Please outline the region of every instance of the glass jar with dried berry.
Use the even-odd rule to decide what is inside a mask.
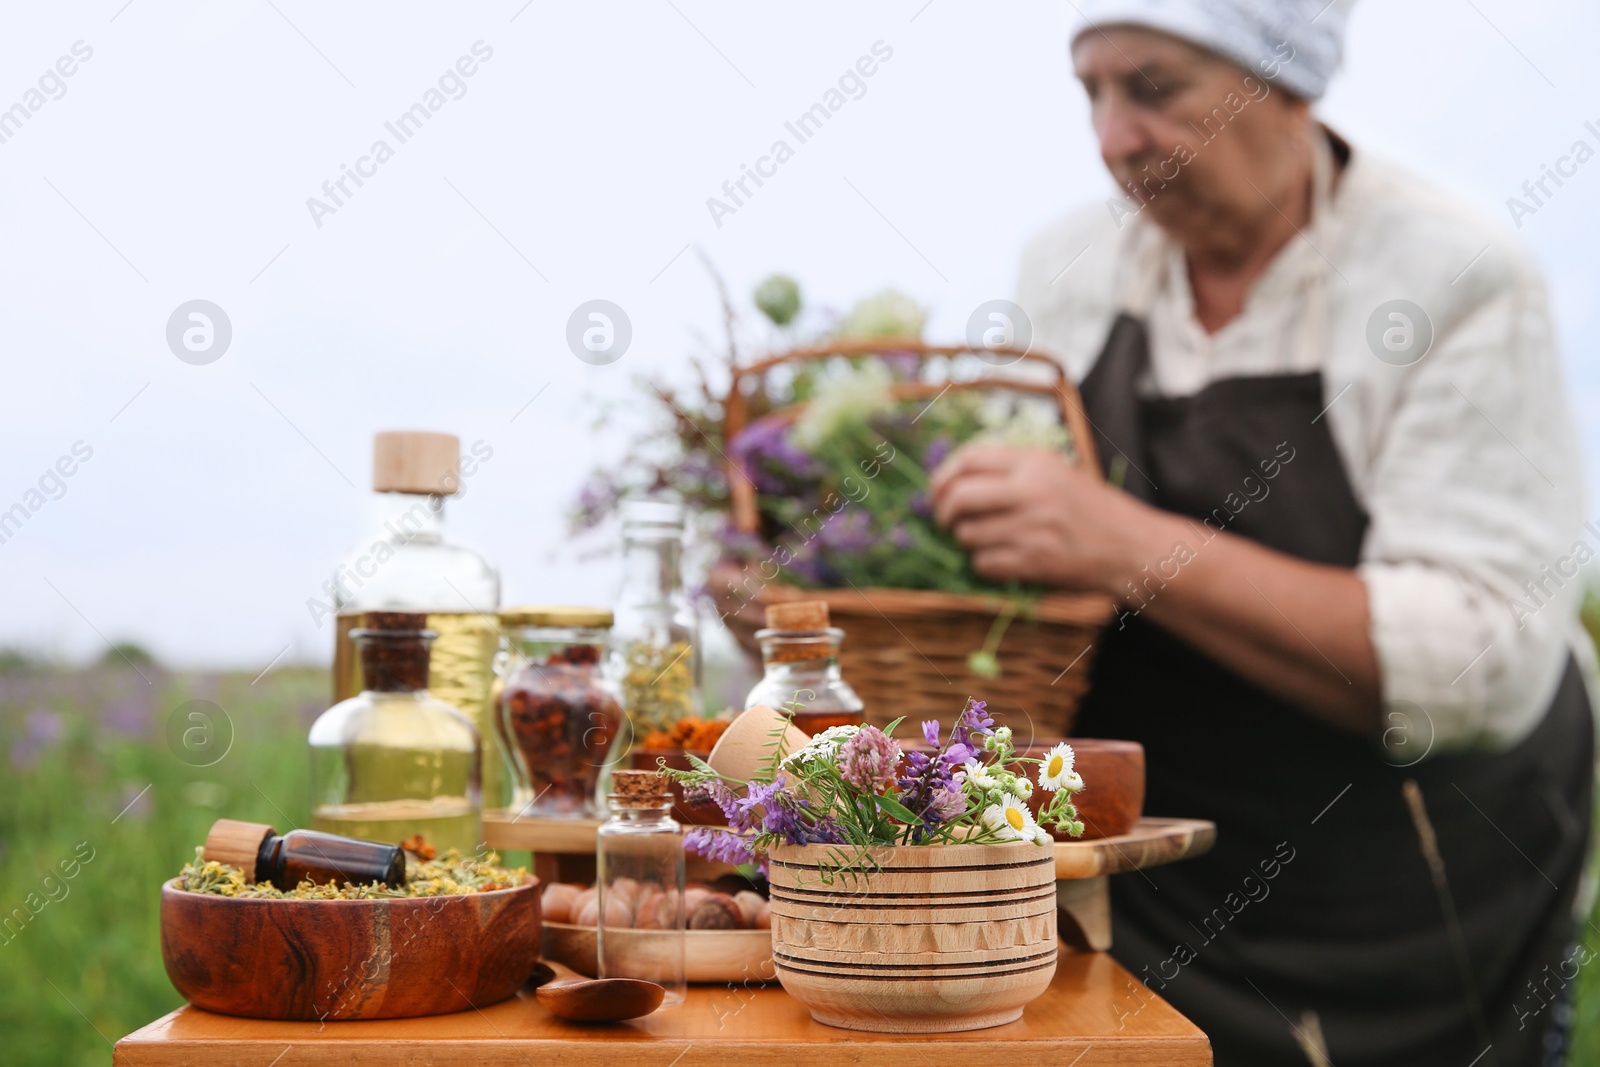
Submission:
[[[605,670],[604,654],[613,620],[611,611],[574,607],[532,607],[503,610],[498,617],[507,642],[497,666],[502,682],[499,700],[505,727],[518,746],[529,776],[533,799],[520,813],[540,817],[579,818],[599,814],[598,796],[612,764],[627,747],[619,737],[626,723],[617,687]]]

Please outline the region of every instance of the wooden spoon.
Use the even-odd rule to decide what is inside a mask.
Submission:
[[[540,1004],[559,1018],[576,1022],[615,1022],[647,1016],[661,1006],[665,993],[664,986],[648,981],[625,978],[588,979],[557,963],[541,960],[541,967],[552,971],[555,979],[538,984],[535,995]]]

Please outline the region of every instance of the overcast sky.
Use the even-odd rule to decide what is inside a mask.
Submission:
[[[930,306],[929,337],[955,341],[976,304],[1012,293],[1017,253],[1029,235],[1064,210],[1110,193],[1065,57],[1071,5],[910,0],[779,5],[646,0],[634,3],[316,4],[301,0],[98,0],[94,3],[13,5],[0,40],[0,106],[38,104],[0,146],[0,352],[0,507],[44,501],[0,547],[0,642],[79,659],[98,655],[105,639],[138,638],[170,664],[246,666],[326,658],[331,638],[304,606],[365,526],[372,432],[396,427],[447,430],[495,450],[449,515],[452,530],[500,564],[507,602],[611,602],[616,562],[584,558],[565,539],[565,513],[584,474],[622,444],[590,429],[600,398],[626,396],[633,372],[682,367],[697,334],[716,335],[720,312],[698,248],[742,296],[770,270],[793,273],[814,303],[839,307],[890,284]],[[1595,5],[1532,0],[1365,0],[1352,14],[1345,67],[1320,111],[1361,149],[1391,157],[1510,224],[1506,200],[1581,139],[1600,149],[1600,16]],[[1584,428],[1592,502],[1600,440],[1600,371],[1596,370],[1600,160],[1588,161],[1519,231],[1547,270],[1575,408]],[[705,203],[875,48],[880,59],[864,88],[733,214],[714,220]],[[634,336],[620,361],[601,367],[575,359],[564,338],[574,308],[597,297],[625,308]],[[213,301],[232,324],[227,350],[210,364],[183,362],[167,344],[168,319],[189,300]],[[402,142],[386,128],[444,78],[444,104]],[[369,175],[332,202],[322,187],[358,165]],[[382,138],[393,157],[360,162]]]

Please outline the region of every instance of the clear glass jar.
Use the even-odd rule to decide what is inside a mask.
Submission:
[[[484,747],[483,782],[484,806],[490,810],[518,809],[526,800],[525,777],[513,754],[514,747],[501,729],[493,699],[493,661],[500,642],[495,617],[500,601],[500,578],[495,568],[477,553],[447,540],[444,522],[445,498],[457,493],[485,454],[481,443],[471,449],[478,459],[461,457],[459,441],[451,435],[406,432],[377,434],[374,452],[374,501],[369,536],[346,556],[325,588],[335,610],[334,701],[342,701],[363,690],[361,666],[351,634],[365,611],[426,612],[429,627],[439,635],[431,649],[428,687],[435,697],[461,709],[477,726]]]
[[[755,634],[762,651],[764,675],[745,699],[745,707],[763,704],[780,709],[794,709],[794,725],[811,735],[833,726],[856,724],[863,722],[864,702],[841,676],[838,653],[844,634],[842,629],[830,627],[816,630],[792,630],[762,629]]]
[[[598,831],[596,849],[598,922],[597,935],[598,977],[633,977],[658,983],[666,989],[663,1007],[683,1003],[686,991],[685,859],[682,827],[671,817],[672,798],[665,779],[653,771],[618,770],[611,775],[615,791],[608,798],[609,815]]]
[[[476,854],[481,844],[481,745],[477,728],[462,711],[430,694],[426,687],[433,631],[422,629],[425,615],[377,612],[364,616],[367,627],[353,631],[367,686],[362,692],[333,706],[315,721],[309,735],[312,765],[312,828],[372,842],[399,843],[418,833],[439,850],[454,848],[466,855]]]
[[[627,739],[618,740],[626,725],[618,691],[602,664],[612,622],[612,612],[585,608],[537,607],[509,610],[499,614],[507,645],[496,665],[502,679],[498,698],[502,723],[516,745],[531,788],[531,798],[519,811],[519,815],[579,818],[600,814],[599,791],[605,788],[606,773],[618,754],[627,751]]]
[[[624,547],[623,582],[616,609],[611,648],[615,675],[620,681],[624,707],[636,737],[667,728],[680,719],[701,714],[699,687],[700,664],[697,633],[697,617],[683,587],[680,568],[685,514],[680,503],[639,500],[624,502],[622,509]]]

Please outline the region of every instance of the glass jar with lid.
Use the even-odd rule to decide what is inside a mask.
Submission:
[[[755,633],[762,651],[764,675],[745,699],[745,708],[760,704],[792,711],[796,727],[812,735],[834,726],[858,724],[863,721],[864,703],[842,676],[839,664],[839,650],[845,631],[831,626],[827,604],[819,600],[770,605],[766,610],[767,627]]]
[[[530,781],[532,799],[519,810],[520,815],[565,818],[593,817],[599,813],[598,799],[611,764],[628,746],[620,736],[627,725],[618,693],[605,665],[605,654],[613,618],[610,610],[553,606],[507,609],[498,616],[507,644],[496,664],[502,680],[499,699],[504,726],[516,744]]]

